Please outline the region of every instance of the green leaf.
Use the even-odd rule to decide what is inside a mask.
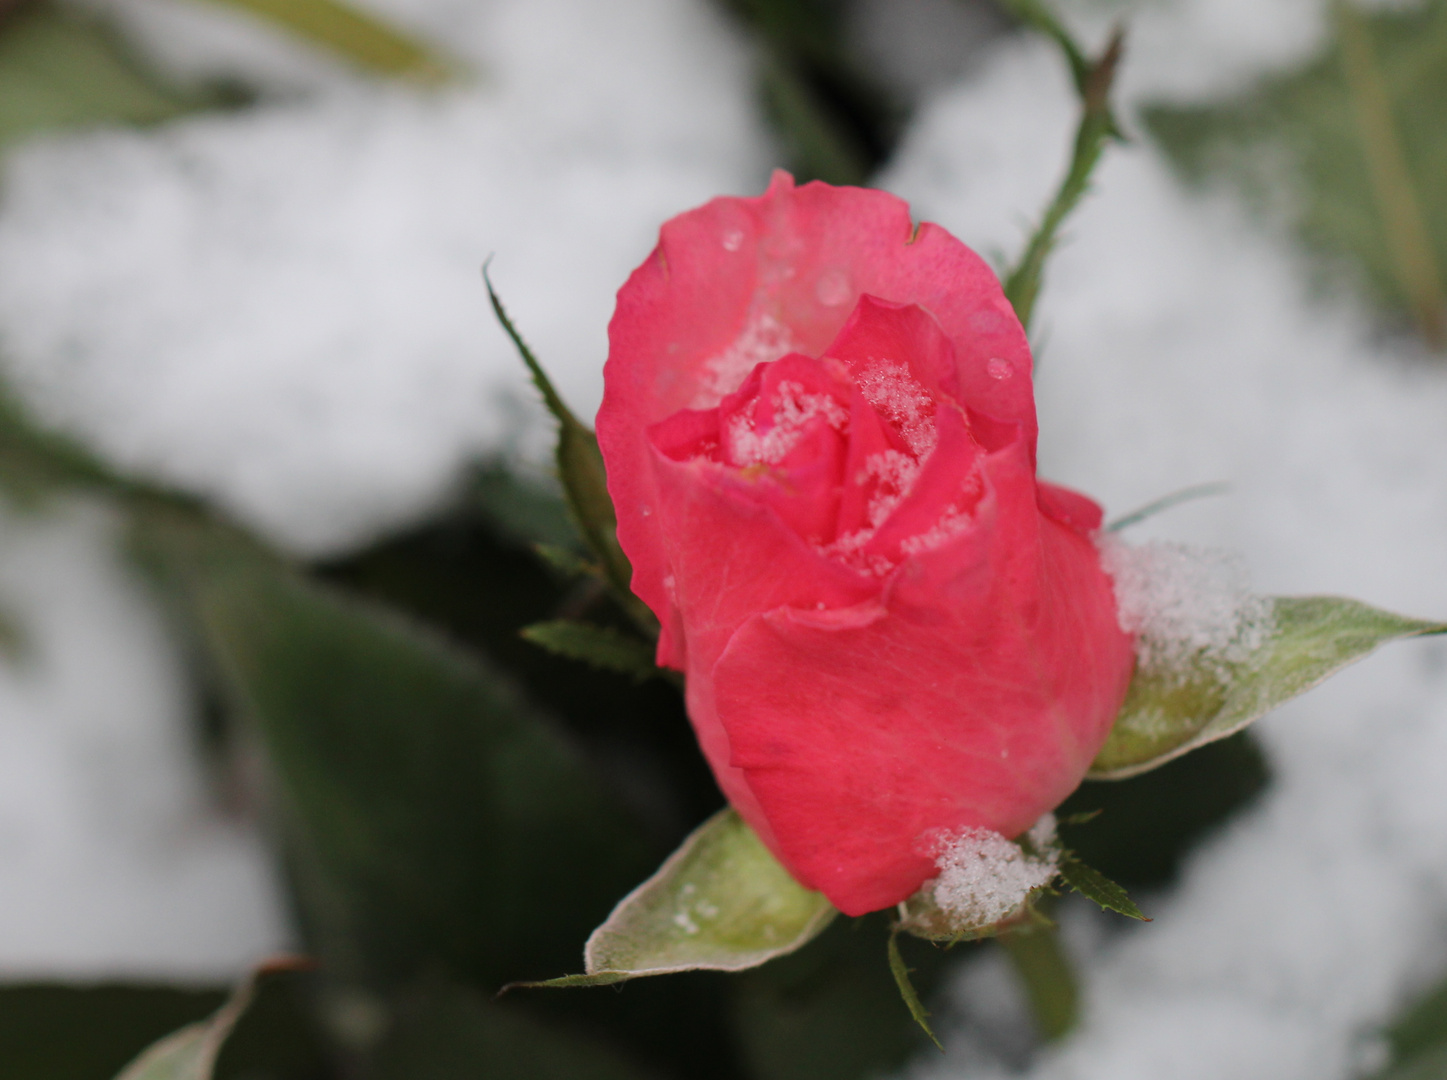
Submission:
[[[1260,218],[1290,227],[1320,257],[1313,262],[1319,274],[1346,277],[1395,318],[1411,315],[1421,302],[1421,257],[1404,249],[1403,240],[1425,243],[1428,259],[1436,264],[1437,291],[1447,265],[1447,204],[1439,178],[1447,174],[1447,126],[1442,125],[1441,102],[1447,99],[1447,1],[1429,0],[1420,4],[1362,9],[1357,27],[1294,70],[1247,87],[1232,101],[1206,107],[1156,106],[1144,114],[1150,129],[1188,179],[1215,188],[1224,180],[1237,189]],[[1369,61],[1381,90],[1366,92],[1360,43],[1344,39],[1369,35]],[[1403,234],[1405,221],[1418,220]]]
[[[616,538],[617,519],[607,487],[604,464],[595,434],[578,420],[558,394],[544,370],[508,316],[491,282],[484,264],[483,276],[494,313],[527,367],[546,406],[559,425],[556,459],[559,477],[575,522],[589,546],[599,559],[618,599],[636,622],[652,636],[656,636],[657,624],[650,611],[631,592],[632,569]]]
[[[38,3],[16,11],[5,11],[0,27],[0,147],[37,133],[80,126],[122,123],[155,123],[189,111],[202,103],[165,86],[132,59],[112,33],[94,19],[51,3]]]
[[[386,984],[426,969],[452,972],[491,986],[566,965],[570,947],[607,913],[610,902],[648,866],[649,852],[631,813],[567,740],[494,668],[388,610],[308,581],[221,527],[155,513],[138,520],[136,544],[196,621],[228,699],[251,722],[266,756],[275,819],[282,829],[309,945],[339,977]]]
[[[900,995],[911,1016],[938,1049],[943,1052],[944,1048],[928,1023],[929,1013],[924,1007],[910,979],[911,970],[906,965],[900,952],[898,944],[898,927],[890,933],[887,947],[888,963]]]
[[[400,996],[384,1038],[369,1059],[366,1075],[374,1080],[620,1080],[639,1080],[653,1076],[618,1054],[616,1031],[592,1035],[579,1025],[543,1022],[506,1002],[498,1003],[459,986],[433,983],[417,987]]]
[[[1208,743],[1227,737],[1386,642],[1404,637],[1447,632],[1447,624],[1398,616],[1352,600],[1330,597],[1272,598],[1273,629],[1264,644],[1246,662],[1225,666],[1204,661],[1187,671],[1136,671],[1120,714],[1088,777],[1095,779],[1120,779],[1146,771]]]
[[[1409,1057],[1376,1076],[1375,1080],[1440,1080],[1447,1075],[1447,1043],[1436,1045]]]
[[[641,682],[660,673],[654,662],[654,649],[645,642],[610,627],[602,627],[574,620],[563,619],[532,624],[520,632],[525,639],[560,655],[585,662],[596,668],[618,672]]]
[[[821,933],[837,912],[822,895],[802,887],[789,875],[735,811],[724,809],[699,826],[655,874],[621,901],[606,921],[589,936],[584,952],[586,975],[556,985],[589,985],[629,978],[699,969],[741,971],[794,951]]]
[[[425,83],[443,83],[456,74],[456,63],[442,56],[435,48],[368,12],[337,0],[210,0],[238,8],[276,24],[299,37],[329,50],[363,68],[379,74],[413,79]]]
[[[1074,890],[1100,906],[1103,910],[1112,911],[1140,921],[1150,921],[1130,898],[1125,889],[1067,851],[1059,860],[1059,876]]]

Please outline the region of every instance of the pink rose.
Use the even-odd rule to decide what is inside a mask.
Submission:
[[[619,292],[597,430],[635,591],[661,621],[658,663],[686,672],[688,710],[703,749],[728,799],[796,878],[854,916],[907,898],[937,872],[932,857],[941,835],[976,827],[1016,836],[1073,791],[1109,732],[1132,673],[1133,653],[1092,538],[1102,511],[1086,497],[1035,480],[1036,426],[1027,340],[994,275],[978,256],[937,226],[912,224],[906,203],[882,192],[794,182],[780,172],[761,198],[718,198],[663,225],[658,246]]]

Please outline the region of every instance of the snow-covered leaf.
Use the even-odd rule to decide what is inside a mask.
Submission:
[[[1412,636],[1447,632],[1447,624],[1403,617],[1348,599],[1329,597],[1287,597],[1269,599],[1269,629],[1249,655],[1237,660],[1202,653],[1177,665],[1141,666],[1133,679],[1120,714],[1088,777],[1095,779],[1119,779],[1147,771],[1207,743],[1227,737],[1389,640]]]
[[[771,854],[748,825],[731,809],[722,810],[699,827],[653,876],[627,896],[585,943],[585,975],[553,980],[544,985],[599,985],[634,977],[699,969],[735,971],[751,968],[800,948],[824,929],[837,912],[822,895],[800,886]]]
[[[531,624],[520,632],[525,639],[562,656],[582,661],[594,667],[627,675],[641,682],[660,672],[654,663],[654,649],[645,642],[611,627],[603,627],[575,620],[561,619]]]

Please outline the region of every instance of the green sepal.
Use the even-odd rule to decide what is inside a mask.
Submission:
[[[1447,632],[1447,624],[1395,615],[1352,600],[1333,597],[1284,597],[1271,599],[1272,630],[1262,646],[1243,662],[1228,664],[1202,657],[1188,670],[1137,670],[1113,729],[1087,775],[1091,779],[1122,779],[1153,769],[1200,746],[1227,737],[1386,642],[1401,638]]]
[[[574,620],[560,619],[532,624],[519,631],[523,638],[558,655],[587,663],[593,667],[626,675],[641,683],[661,672],[655,664],[653,647],[633,636],[623,633],[612,627],[605,627]]]
[[[559,424],[556,464],[569,509],[589,548],[593,551],[617,597],[632,618],[653,637],[657,635],[657,622],[650,611],[631,592],[632,566],[616,540],[617,518],[607,487],[605,467],[595,433],[579,421],[554,388],[548,376],[508,316],[492,284],[485,263],[482,274],[495,315],[527,367],[548,411]]]
[[[602,570],[594,563],[581,557],[569,548],[543,543],[535,543],[532,549],[540,559],[564,578],[588,576],[602,578]]]
[[[1124,888],[1101,873],[1080,860],[1072,852],[1063,852],[1058,863],[1058,874],[1073,889],[1102,908],[1140,921],[1151,922],[1132,900]]]
[[[699,970],[742,971],[795,951],[820,934],[837,912],[824,896],[798,884],[733,809],[728,808],[714,815],[696,829],[654,875],[623,899],[589,938],[584,950],[585,973],[526,985],[547,986],[604,985],[636,977]]]
[[[933,1031],[928,1022],[929,1013],[924,1007],[910,979],[911,970],[905,963],[899,949],[897,939],[901,928],[899,924],[894,925],[888,939],[887,951],[889,967],[903,1001],[911,1016],[938,1049],[944,1052],[944,1047]]]

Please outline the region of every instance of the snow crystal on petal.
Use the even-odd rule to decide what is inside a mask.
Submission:
[[[700,389],[689,408],[705,409],[714,407],[727,395],[738,389],[758,363],[772,362],[797,349],[797,344],[789,328],[767,312],[756,312],[749,319],[735,341],[721,353],[705,362],[700,380]]]
[[[981,828],[966,829],[940,838],[936,848],[936,864],[941,872],[931,885],[934,901],[960,928],[989,926],[1015,914],[1033,891],[1047,885],[1056,875],[1059,855],[1054,843],[1054,818],[1047,814],[1028,834],[1033,853],[996,832]]]
[[[1120,627],[1136,638],[1136,652],[1143,668],[1155,670],[1185,669],[1187,665],[1207,664],[1222,667],[1245,662],[1264,645],[1274,628],[1270,600],[1251,593],[1248,572],[1241,557],[1233,552],[1158,540],[1135,546],[1107,534],[1100,541],[1103,567],[1114,583]]]
[[[904,363],[871,357],[868,367],[856,373],[857,384],[869,405],[897,428],[910,451],[922,462],[935,447],[937,439],[933,399],[928,390],[917,381]]]
[[[807,426],[821,416],[837,432],[848,425],[848,413],[836,400],[826,393],[805,393],[803,385],[792,381],[781,381],[776,388],[775,410],[771,426],[763,432],[758,431],[751,416],[741,412],[729,419],[726,435],[730,457],[734,464],[743,467],[759,464],[776,464],[782,460],[803,435]]]

